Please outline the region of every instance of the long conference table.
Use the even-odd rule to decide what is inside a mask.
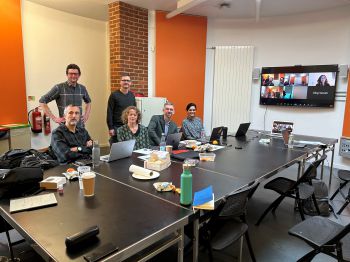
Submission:
[[[198,256],[198,218],[200,213],[193,210],[191,206],[183,206],[179,203],[180,195],[170,192],[157,192],[152,183],[164,181],[172,182],[176,187],[180,187],[180,175],[182,171],[182,162],[173,161],[170,167],[160,172],[160,177],[154,180],[137,180],[132,177],[129,168],[131,164],[143,166],[143,162],[137,157],[140,155],[134,153],[131,157],[108,163],[102,163],[93,169],[96,174],[96,180],[95,197],[85,198],[77,182],[66,182],[63,195],[55,194],[58,202],[57,206],[16,213],[9,213],[9,200],[0,200],[0,215],[27,240],[33,248],[39,254],[47,261],[84,261],[83,255],[93,251],[108,243],[112,243],[119,249],[104,259],[118,261],[129,260],[136,260],[145,261],[173,245],[178,244],[178,261],[183,261],[184,235],[184,226],[190,223],[194,224],[193,260],[196,261]],[[315,137],[295,136],[295,139],[322,142],[323,146],[313,144],[303,148],[289,148],[285,146],[281,138],[271,138],[270,144],[262,144],[259,139],[268,137],[267,133],[250,130],[245,137],[234,138],[230,136],[225,142],[228,146],[215,152],[216,156],[215,162],[200,162],[197,167],[192,168],[193,182],[193,193],[212,184],[216,203],[229,194],[253,182],[268,178],[283,169],[295,164],[299,164],[298,173],[304,170],[305,161],[311,157],[317,157],[317,152],[324,153],[332,151],[331,168],[333,164],[334,150],[337,139]],[[83,230],[96,224],[100,230],[97,241],[79,250],[73,252],[66,249],[65,238]],[[61,175],[69,167],[74,165],[64,165],[45,171],[44,177]]]

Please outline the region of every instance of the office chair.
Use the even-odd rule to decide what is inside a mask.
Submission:
[[[250,192],[254,192],[258,184],[254,182],[253,184],[228,196],[226,196],[214,210],[205,214],[200,220],[202,224],[199,233],[199,241],[209,252],[209,257],[210,261],[213,261],[213,257],[212,250],[218,251],[223,249],[240,239],[241,239],[240,252],[240,262],[242,259],[243,236],[245,236],[252,261],[256,261],[248,233],[248,226],[246,223],[246,208]]]
[[[11,242],[9,231],[10,230],[13,228],[6,222],[4,218],[0,216],[0,221],[1,219],[0,226],[0,233],[5,232],[8,243],[8,246],[11,258],[11,261],[18,261],[14,256],[13,248],[11,248],[15,245],[25,242],[25,239],[21,239],[17,241],[13,242]]]
[[[296,199],[297,206],[302,220],[306,220],[305,219],[303,208],[303,201],[311,196],[317,212],[320,216],[320,211],[318,207],[312,184],[312,179],[316,178],[317,172],[317,167],[326,159],[327,155],[322,155],[319,159],[310,164],[302,176],[296,181],[286,178],[282,177],[278,177],[265,184],[264,188],[272,190],[280,194],[280,195],[264,212],[256,223],[257,227],[268,213],[271,210],[273,214],[285,197],[288,197]]]
[[[349,261],[350,257],[350,235],[347,234],[350,232],[350,224],[343,226],[327,218],[315,216],[301,222],[290,229],[288,233],[293,236],[295,236],[303,240],[314,249],[308,253],[297,261],[311,261],[317,254],[322,253],[326,254],[342,262]]]
[[[341,207],[337,213],[339,216],[345,208],[350,202],[350,187],[349,190],[348,194],[346,197],[344,194],[341,190],[346,186],[349,181],[350,183],[350,171],[346,170],[338,170],[338,177],[344,182],[341,182],[339,187],[334,193],[331,197],[330,200],[333,200],[338,193],[339,193],[344,197],[345,201],[345,202],[342,207]]]

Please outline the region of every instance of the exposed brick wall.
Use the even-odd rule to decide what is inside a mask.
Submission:
[[[121,73],[123,72],[127,72],[131,75],[133,82],[132,91],[143,94],[147,97],[148,89],[148,10],[134,6],[133,6],[120,1],[109,4],[109,18],[110,40],[110,52],[111,84],[111,91],[119,89]]]

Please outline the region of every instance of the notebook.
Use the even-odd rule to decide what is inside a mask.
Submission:
[[[110,150],[110,154],[109,155],[105,155],[100,157],[100,160],[105,162],[109,162],[117,160],[124,158],[130,157],[132,154],[136,140],[126,140],[128,141],[116,142],[118,143],[113,143]]]
[[[214,210],[214,195],[213,191],[212,186],[208,186],[210,187],[204,188],[204,189],[194,193],[193,206],[193,208],[199,209]]]
[[[55,196],[54,193],[39,195],[27,197],[15,199],[10,200],[10,213],[21,212],[19,211],[29,210],[57,205],[57,201]]]

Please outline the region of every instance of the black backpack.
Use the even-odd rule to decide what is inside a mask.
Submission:
[[[32,154],[37,150],[31,149],[27,150],[21,149],[14,149],[9,151],[0,156],[0,169],[10,169],[21,166],[20,165],[20,164],[25,157]]]
[[[3,176],[0,180],[0,198],[11,198],[24,196],[32,193],[40,188],[39,182],[43,180],[43,172],[41,168],[35,167],[19,167],[12,169],[7,173],[3,174]]]

